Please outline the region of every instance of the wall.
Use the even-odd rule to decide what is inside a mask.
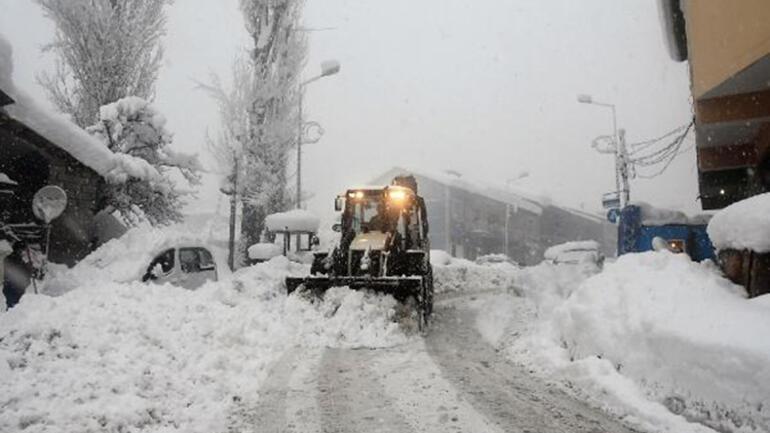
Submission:
[[[693,95],[697,100],[726,80],[766,55],[770,52],[770,11],[766,0],[712,1],[690,0],[684,3],[685,10],[689,57],[692,77]]]

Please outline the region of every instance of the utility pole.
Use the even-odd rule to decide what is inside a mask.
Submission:
[[[628,205],[630,200],[630,192],[628,166],[628,156],[626,148],[625,133],[625,129],[620,129],[618,132],[618,139],[616,149],[616,169],[618,172],[616,176],[616,183],[619,176],[622,186],[622,191],[620,188],[620,184],[618,187],[621,209]]]
[[[230,207],[229,230],[228,253],[228,264],[231,270],[235,270],[235,227],[236,223],[237,201],[238,175],[238,158],[234,156],[234,160],[233,179],[232,178],[233,187],[231,194]]]
[[[301,149],[305,139],[305,128],[306,124],[303,120],[303,94],[306,86],[324,77],[336,74],[340,71],[340,63],[335,60],[328,60],[321,63],[321,74],[300,83],[298,87],[298,118],[297,143],[297,170],[296,177],[297,181],[296,190],[296,208],[300,210],[302,197],[301,184],[301,171],[302,153]]]
[[[590,104],[611,109],[613,133],[611,149],[600,149],[595,139],[593,147],[601,153],[614,153],[615,159],[615,193],[621,210],[628,204],[630,195],[629,191],[628,170],[628,156],[625,144],[625,130],[617,128],[617,118],[615,105],[596,101],[589,95],[581,94],[577,96],[578,103]]]
[[[304,137],[303,108],[303,102],[304,84],[299,86],[298,97],[298,120],[297,143],[297,153],[296,176],[296,208],[301,209],[301,182],[302,148]]]

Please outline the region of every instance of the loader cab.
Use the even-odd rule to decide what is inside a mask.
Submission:
[[[427,217],[423,199],[415,194],[412,189],[398,185],[388,185],[390,186],[357,188],[348,190],[344,196],[339,196],[336,201],[335,208],[343,211],[339,228],[343,235],[354,236],[363,233],[377,232],[394,236],[402,243],[402,249],[422,249],[423,245],[428,233]]]

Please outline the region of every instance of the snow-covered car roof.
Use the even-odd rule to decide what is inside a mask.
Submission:
[[[568,252],[583,251],[599,251],[600,247],[597,241],[589,240],[587,241],[576,241],[568,242],[550,247],[544,253],[544,258],[547,260],[555,260],[560,256]]]

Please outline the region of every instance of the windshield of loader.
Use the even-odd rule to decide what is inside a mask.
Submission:
[[[387,231],[387,218],[385,214],[385,207],[382,195],[379,193],[370,193],[360,198],[355,198],[351,205],[352,221],[352,228],[355,232],[382,231]]]

